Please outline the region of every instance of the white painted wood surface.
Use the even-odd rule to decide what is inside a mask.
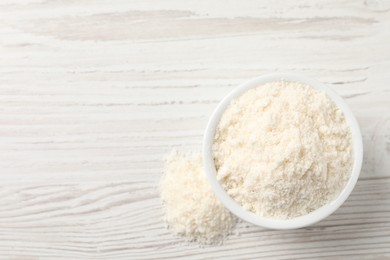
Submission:
[[[357,256],[371,259],[390,257],[390,0],[357,0],[239,1],[157,0],[73,1],[7,0],[0,3],[0,259],[212,259],[223,258],[238,259],[347,258]],[[200,149],[203,130],[210,114],[220,99],[236,85],[251,77],[279,71],[298,73],[316,78],[328,84],[344,97],[356,115],[363,131],[365,150],[362,174],[355,190],[344,206],[324,221],[309,228],[292,231],[273,231],[241,223],[236,233],[223,246],[201,248],[183,243],[168,232],[161,221],[161,207],[156,188],[161,175],[164,155],[174,146],[193,151]]]

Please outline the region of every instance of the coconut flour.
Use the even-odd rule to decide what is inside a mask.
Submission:
[[[291,218],[303,215],[317,209],[335,198],[345,185],[350,176],[352,167],[352,155],[351,134],[343,113],[326,94],[300,83],[279,81],[265,84],[249,90],[231,102],[222,117],[217,128],[213,148],[214,159],[217,170],[217,178],[229,195],[246,209],[260,216],[281,219]],[[186,192],[184,185],[182,191]]]
[[[352,155],[351,134],[342,111],[322,92],[298,83],[279,81],[265,84],[246,92],[231,102],[222,117],[217,128],[212,150],[217,171],[217,178],[229,195],[246,209],[260,216],[281,219],[288,219],[306,214],[322,206],[335,198],[340,192],[350,177],[352,165]],[[160,188],[160,193],[164,208],[164,219],[171,231],[189,241],[195,241],[201,244],[218,244],[230,233],[236,222],[236,218],[223,206],[214,194],[204,174],[202,159],[200,153],[186,153],[174,151],[167,158]]]
[[[164,219],[171,231],[177,235],[184,237],[188,241],[194,241],[203,244],[219,244],[228,235],[235,224],[236,218],[222,205],[213,192],[209,184],[203,171],[203,165],[200,153],[187,153],[176,151],[172,151],[166,161],[164,173],[160,187],[160,195],[164,205]]]

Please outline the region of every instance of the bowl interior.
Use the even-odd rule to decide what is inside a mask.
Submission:
[[[246,221],[259,226],[275,229],[293,229],[308,226],[317,222],[327,217],[340,207],[348,197],[352,191],[356,183],[360,173],[363,155],[363,149],[362,138],[359,126],[352,112],[343,99],[332,90],[323,84],[313,79],[291,74],[271,74],[273,75],[262,76],[248,81],[239,86],[232,91],[220,102],[210,118],[204,134],[203,147],[204,167],[206,175],[216,195],[227,209],[228,208],[235,215]],[[212,147],[217,126],[223,113],[232,100],[250,89],[265,83],[280,80],[293,81],[302,83],[318,90],[324,91],[336,104],[344,113],[347,123],[350,127],[352,135],[353,154],[354,158],[351,176],[344,188],[337,198],[318,209],[308,214],[294,218],[285,220],[266,218],[245,210],[235,201],[229,196],[216,178],[216,171],[212,151]]]

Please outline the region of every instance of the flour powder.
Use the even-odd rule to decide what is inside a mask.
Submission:
[[[160,190],[160,194],[164,207],[164,218],[170,230],[177,235],[184,237],[187,241],[195,241],[201,244],[219,244],[228,235],[235,224],[236,219],[219,201],[214,194],[207,180],[203,171],[203,165],[200,153],[185,153],[177,151],[172,151],[166,161],[164,174],[161,181]]]
[[[286,219],[304,215],[322,206],[336,197],[345,185],[351,173],[352,165],[352,155],[351,134],[343,113],[329,98],[326,94],[300,83],[279,81],[265,84],[253,89],[249,90],[239,97],[232,101],[224,113],[218,125],[213,146],[213,153],[217,171],[217,178],[229,195],[246,209],[260,216],[282,219]]]

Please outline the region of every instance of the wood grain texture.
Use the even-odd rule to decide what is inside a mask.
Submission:
[[[2,0],[0,7],[0,259],[215,259],[219,258],[242,259],[266,258],[273,259],[325,259],[358,257],[372,259],[390,257],[390,38],[390,0],[250,1],[151,0],[78,1]],[[161,221],[161,208],[156,187],[160,178],[165,154],[174,147],[190,150],[200,150],[203,130],[211,112],[228,91],[249,78],[279,71],[297,73],[316,78],[329,85],[347,101],[360,123],[365,145],[363,170],[356,188],[346,203],[332,216],[309,228],[292,231],[271,231],[240,222],[237,231],[222,246],[200,248],[172,236]]]

